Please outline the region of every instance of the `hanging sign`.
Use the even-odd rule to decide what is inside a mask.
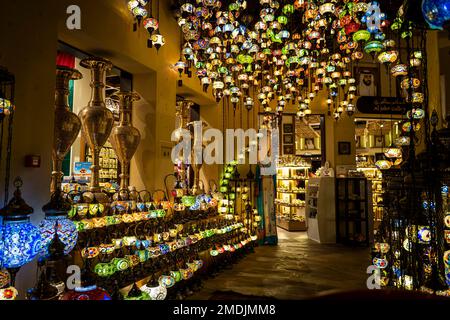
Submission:
[[[357,101],[357,108],[360,113],[371,114],[392,114],[401,115],[406,114],[407,110],[407,104],[404,100],[404,98],[388,97],[383,97],[361,96]]]

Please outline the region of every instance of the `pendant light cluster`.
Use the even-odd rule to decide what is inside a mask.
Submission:
[[[219,102],[223,97],[228,97],[235,108],[240,103],[251,106],[258,100],[266,112],[282,113],[288,102],[297,105],[299,118],[311,113],[311,104],[321,90],[326,90],[329,113],[338,120],[343,112],[353,115],[356,110],[354,103],[357,88],[355,79],[352,74],[352,65],[368,54],[385,64],[394,64],[398,56],[395,41],[387,40],[384,31],[389,25],[385,15],[381,12],[379,3],[353,0],[348,1],[328,0],[290,1],[260,0],[258,4],[249,5],[245,0],[228,1],[210,0],[206,1],[194,0],[179,0],[178,23],[183,32],[185,43],[182,51],[185,65],[188,70],[194,66],[205,91],[212,85],[214,95]],[[276,101],[276,110],[273,110],[271,101]],[[251,10],[260,12],[255,15]]]
[[[161,35],[159,28],[159,4],[160,6],[159,0],[152,1],[146,0],[132,0],[128,2],[128,8],[130,12],[131,12],[135,19],[134,27],[134,31],[137,31],[138,27],[142,24],[149,34],[148,45],[149,49],[154,47],[158,50],[165,45],[165,39],[163,35]],[[157,2],[157,18],[153,17],[153,2]]]

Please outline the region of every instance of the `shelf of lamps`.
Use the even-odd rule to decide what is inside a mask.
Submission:
[[[300,208],[305,207],[305,204],[292,204],[288,203],[276,202],[276,204],[281,206],[295,208]]]
[[[278,188],[277,191],[278,193],[293,194],[302,194],[306,193],[306,190],[302,189],[290,189]]]
[[[201,240],[225,235],[242,228],[242,223],[234,223],[220,229],[212,229],[199,231],[195,234],[179,239],[172,239],[166,243],[161,243],[156,246],[136,251],[139,254],[131,254],[121,258],[115,257],[108,262],[111,264],[121,263],[121,267],[116,270],[113,274],[109,274],[108,277],[135,267],[150,260],[158,258],[168,254],[173,253],[180,249],[193,246],[199,244]],[[100,250],[108,246],[110,247],[109,254],[113,254],[115,250],[120,250],[123,248],[133,248],[136,244],[138,240],[137,237],[125,237],[118,239],[116,243],[114,243],[114,250],[110,244],[102,244],[98,247],[91,247],[82,249],[82,256],[86,259],[94,259],[100,255]],[[248,243],[255,240],[251,239],[247,239]]]

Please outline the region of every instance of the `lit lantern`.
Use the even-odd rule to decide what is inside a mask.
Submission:
[[[379,62],[383,64],[390,64],[396,62],[398,58],[398,51],[394,50],[389,50],[391,51],[385,51],[379,54],[378,57]]]
[[[156,281],[154,277],[152,277],[152,279],[146,284],[142,287],[139,289],[149,295],[151,300],[157,300],[161,301],[166,299],[168,293],[166,288],[162,286]]]
[[[450,20],[450,0],[422,0],[422,12],[424,17],[430,28],[434,29],[443,30],[443,27],[446,21]]]
[[[16,299],[18,295],[18,291],[13,287],[8,287],[6,288],[0,289],[0,301],[7,301],[16,300]]]
[[[408,67],[404,64],[397,64],[391,68],[391,75],[394,77],[404,76],[408,74]]]
[[[380,160],[375,163],[375,165],[376,167],[381,170],[387,170],[391,168],[392,167],[392,163],[390,161],[386,160]]]
[[[384,153],[385,156],[390,159],[394,159],[401,158],[402,156],[402,149],[398,147],[396,147],[393,143],[389,148],[388,147]]]
[[[19,177],[14,182],[16,189],[14,196],[7,206],[0,211],[0,214],[3,218],[3,224],[1,229],[3,245],[2,260],[3,266],[10,270],[12,278],[12,282],[13,286],[15,275],[22,266],[31,262],[37,256],[42,245],[42,239],[39,230],[30,223],[30,216],[33,212],[33,208],[29,207],[22,198],[20,189],[24,183]]]
[[[135,282],[132,287],[132,288],[124,298],[124,300],[129,300],[146,301],[151,300],[151,299],[150,295],[146,292],[141,290],[140,291]]]
[[[151,35],[151,39],[152,43],[156,48],[158,50],[163,46],[165,45],[165,38],[159,33]]]
[[[55,231],[57,229],[58,238],[64,245],[64,254],[66,255],[70,253],[77,243],[78,235],[77,227],[67,216],[68,211],[71,210],[71,206],[62,196],[60,192],[56,192],[49,203],[42,208],[45,213],[45,218],[41,223],[39,227],[42,239],[42,246],[40,254],[44,256],[48,256],[48,247],[54,237]]]
[[[11,113],[14,109],[14,106],[9,99],[0,98],[0,119],[11,114]]]
[[[384,44],[379,41],[375,40],[367,43],[364,48],[364,51],[369,54],[374,55],[380,52],[384,49]]]
[[[153,18],[146,18],[143,23],[145,28],[149,33],[151,36],[153,33],[153,32],[159,29],[159,23],[157,19]]]
[[[353,40],[356,42],[362,41],[363,42],[367,42],[371,37],[371,33],[366,30],[359,30],[353,34]]]

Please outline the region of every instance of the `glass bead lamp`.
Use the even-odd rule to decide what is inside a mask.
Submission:
[[[151,36],[153,33],[153,32],[159,29],[159,23],[157,19],[151,17],[146,19],[145,19],[143,23],[145,28],[149,33]]]
[[[139,289],[136,284],[137,283],[134,283],[131,290],[130,291],[124,298],[124,300],[129,300],[146,301],[151,300],[150,295],[146,292],[139,290]]]
[[[450,20],[450,0],[422,0],[422,12],[426,22],[427,22],[431,29],[443,30],[443,27],[446,21]]]
[[[80,285],[76,286],[74,290],[67,291],[62,297],[61,300],[68,301],[105,301],[112,300],[111,296],[105,290],[101,288],[96,285],[96,278],[95,274],[91,271],[91,267],[88,259],[81,273],[81,278],[82,280]]]
[[[71,210],[71,205],[63,197],[61,193],[58,191],[53,194],[50,202],[43,207],[43,211],[45,212],[45,218],[41,223],[39,227],[42,239],[42,246],[40,254],[44,256],[48,256],[48,248],[54,236],[56,230],[59,239],[64,245],[64,254],[67,255],[72,251],[76,244],[78,239],[78,233],[76,225],[67,217],[67,213]]]
[[[159,284],[153,276],[149,282],[139,289],[142,291],[148,294],[149,295],[151,300],[157,300],[161,301],[166,299],[167,295],[167,289]]]
[[[0,119],[6,117],[4,116],[8,116],[14,110],[14,106],[9,99],[0,98]]]
[[[14,196],[7,206],[0,211],[0,214],[3,218],[2,232],[3,249],[2,260],[3,266],[9,270],[12,278],[11,282],[13,286],[15,275],[23,265],[30,263],[38,254],[42,245],[42,241],[39,229],[34,226],[30,221],[30,216],[33,212],[33,208],[27,205],[22,198],[20,189],[23,183],[19,177],[14,182],[16,189]]]

